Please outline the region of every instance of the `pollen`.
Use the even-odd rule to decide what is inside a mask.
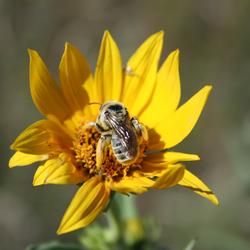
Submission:
[[[97,143],[100,137],[100,134],[95,127],[83,125],[77,129],[76,139],[73,143],[73,148],[72,148],[74,153],[76,162],[78,167],[83,169],[83,171],[91,175],[93,175],[96,171],[96,149]]]
[[[101,167],[97,168],[96,163],[96,152],[97,144],[101,136],[100,132],[93,126],[84,125],[78,128],[76,136],[76,139],[73,143],[72,151],[75,157],[75,160],[78,168],[83,170],[82,171],[90,177],[95,175],[102,176],[106,180],[118,180],[123,177],[131,175],[135,171],[141,168],[140,164],[143,161],[144,153],[147,143],[145,142],[140,144],[140,153],[137,159],[133,164],[127,165],[123,165],[117,161],[110,144],[105,152],[104,161]]]

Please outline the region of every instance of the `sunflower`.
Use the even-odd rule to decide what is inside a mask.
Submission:
[[[179,67],[179,51],[175,50],[168,56],[160,68],[158,67],[163,41],[163,32],[159,32],[151,36],[140,46],[129,60],[124,69],[118,47],[109,33],[105,32],[102,40],[95,72],[93,75],[87,61],[77,48],[67,42],[59,67],[60,86],[56,84],[43,61],[37,52],[33,50],[28,50],[30,58],[30,66],[29,70],[31,95],[36,107],[46,118],[36,122],[24,130],[11,145],[11,149],[16,151],[9,163],[10,167],[30,165],[36,162],[42,162],[35,174],[33,182],[34,186],[45,184],[76,184],[80,186],[64,215],[57,233],[61,234],[87,226],[104,210],[108,203],[112,192],[119,192],[125,194],[140,194],[151,188],[158,189],[166,189],[178,184],[192,190],[217,205],[218,200],[211,190],[197,177],[187,170],[181,162],[200,160],[198,155],[171,151],[170,149],[181,142],[191,131],[195,125],[202,111],[212,87],[207,84],[185,103],[179,106],[181,92],[180,88]],[[136,116],[139,124],[145,128],[147,136],[138,141],[138,154],[130,164],[122,164],[115,155],[111,143],[107,143],[105,150],[98,152],[98,144],[101,139],[102,134],[97,128],[95,123],[100,112],[100,106],[89,104],[98,103],[103,107],[112,101],[121,103],[128,111],[129,120]],[[100,154],[104,160],[97,164],[97,159]]]

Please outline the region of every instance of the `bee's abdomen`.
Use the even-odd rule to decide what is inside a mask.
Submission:
[[[135,148],[130,148],[129,150],[122,145],[122,141],[121,140],[118,136],[114,135],[113,134],[111,142],[112,146],[113,152],[118,161],[122,164],[129,164],[134,161],[137,156],[137,147]]]

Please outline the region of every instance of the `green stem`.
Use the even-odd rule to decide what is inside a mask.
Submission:
[[[129,219],[136,218],[138,215],[137,209],[135,205],[135,200],[134,196],[127,196],[119,194],[116,194],[114,197],[110,206],[110,210],[113,214],[116,219],[117,221],[118,219],[119,224]]]
[[[120,235],[120,228],[119,223],[112,209],[109,209],[106,214],[107,215],[108,229],[107,231],[106,229],[106,237],[109,242],[117,242],[121,236]]]
[[[107,214],[110,231],[113,240],[127,247],[133,244],[139,240],[141,240],[144,235],[143,232],[143,228],[138,218],[138,213],[137,209],[135,205],[135,200],[134,196],[127,196],[119,194],[115,194],[110,205],[109,210]],[[136,227],[133,226],[136,225]]]

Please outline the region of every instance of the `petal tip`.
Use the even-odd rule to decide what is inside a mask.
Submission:
[[[195,155],[193,159],[195,161],[197,161],[201,160],[200,156],[196,155]]]
[[[16,140],[10,145],[10,149],[16,151],[22,151],[20,150],[19,150],[20,144],[18,140],[18,138],[16,138]]]
[[[149,35],[149,39],[153,39],[151,41],[163,42],[164,33],[165,32],[161,30],[155,33],[150,36]]]
[[[12,168],[18,166],[18,164],[16,160],[15,161],[15,157],[16,153],[13,155],[12,156],[9,160],[8,165],[9,168]]]
[[[163,32],[165,31],[161,30],[156,33],[156,35],[160,36],[158,37],[163,37],[165,33]]]
[[[27,49],[29,57],[31,58],[38,55],[38,52],[35,50],[29,48]]]
[[[65,233],[62,229],[60,225],[56,232],[57,235],[61,235]]]
[[[34,50],[30,48],[27,49],[28,54],[31,54]]]
[[[16,165],[13,163],[12,158],[11,158],[8,163],[8,167],[11,168],[15,167]]]
[[[180,54],[180,49],[178,48],[176,49],[172,52],[177,58]]]
[[[103,36],[103,40],[106,39],[111,38],[112,37],[109,31],[107,30],[105,30]]]
[[[73,50],[74,49],[74,45],[73,44],[69,42],[65,42],[65,46],[64,44],[65,51],[69,50]]]
[[[32,185],[35,186],[39,186],[43,184],[44,183],[38,182],[38,181],[34,179]]]
[[[171,60],[176,60],[177,64],[177,67],[179,67],[179,59],[180,51],[178,48],[174,50],[169,54],[168,58],[172,58],[170,57],[174,58]]]
[[[107,30],[105,30],[104,33],[104,35],[109,35],[111,33]]]
[[[156,40],[158,40],[163,41],[164,33],[164,31],[162,30],[158,31],[157,33],[153,34],[153,38],[154,36]]]
[[[211,86],[213,85],[207,84],[209,85],[205,85],[201,91],[203,92],[203,96],[205,97],[205,104],[211,92],[213,87]]]
[[[65,42],[64,47],[65,51],[66,50],[70,49],[70,43],[69,42]]]
[[[204,88],[208,91],[210,92],[211,91],[213,87],[212,84],[207,84]]]
[[[60,235],[68,233],[72,231],[72,230],[65,228],[65,226],[60,225],[56,232],[57,235]]]
[[[213,199],[211,200],[214,205],[219,206],[220,206],[220,203],[217,197],[214,195]]]
[[[11,151],[12,150],[15,150],[15,142],[13,142],[10,146]]]
[[[111,43],[114,43],[114,40],[111,34],[107,29],[104,33],[103,37],[103,41]]]
[[[35,174],[32,185],[35,186],[39,186],[47,184],[46,183],[46,179],[42,180],[41,177],[39,180],[39,176],[36,175],[38,174]]]

